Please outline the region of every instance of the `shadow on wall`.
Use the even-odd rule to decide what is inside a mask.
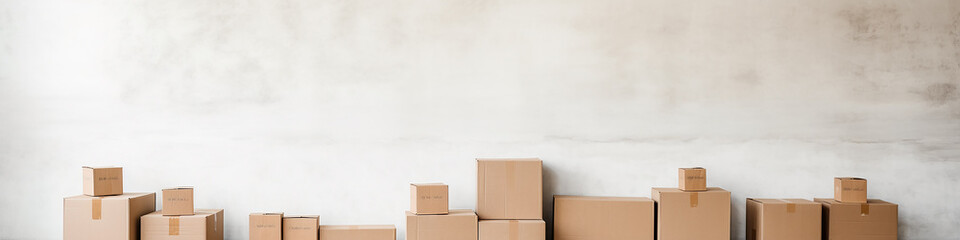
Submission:
[[[557,190],[556,185],[557,179],[557,175],[548,165],[544,164],[542,169],[543,173],[543,219],[546,224],[546,239],[551,240],[553,239],[553,197]]]

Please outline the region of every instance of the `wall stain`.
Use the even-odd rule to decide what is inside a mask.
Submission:
[[[840,11],[837,15],[845,20],[851,28],[849,35],[853,40],[863,42],[875,41],[883,36],[891,34],[898,35],[902,28],[900,21],[901,14],[898,9],[884,5],[876,7],[862,7]]]
[[[954,101],[958,99],[958,94],[956,85],[951,83],[936,83],[928,86],[926,90],[921,93],[925,100],[935,105],[943,105],[951,101]]]

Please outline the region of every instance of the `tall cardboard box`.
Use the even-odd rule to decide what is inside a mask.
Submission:
[[[122,195],[101,197],[94,197],[83,195],[63,198],[63,240],[132,240],[139,239],[140,233],[140,217],[156,210],[156,193],[127,193]]]
[[[176,216],[165,216],[158,212],[148,214],[141,217],[142,230],[141,235],[143,240],[223,240],[223,226],[224,218],[222,209],[197,209],[194,215]]]
[[[747,240],[820,240],[821,236],[821,204],[809,200],[799,199],[758,199],[748,198],[746,201],[746,230]]]
[[[545,240],[545,222],[542,220],[479,220],[479,240]]]
[[[162,202],[161,214],[167,216],[190,215],[194,215],[194,189],[191,187],[176,187],[178,188],[162,189],[162,196],[163,198]]]
[[[396,227],[392,225],[321,225],[319,229],[319,239],[322,240],[396,240]]]
[[[863,178],[849,177],[836,177],[834,182],[835,186],[835,195],[834,199],[840,202],[859,203],[867,203],[867,180]]]
[[[503,219],[508,220],[529,219],[533,220],[542,219],[542,160],[535,158],[526,158],[522,159],[477,159],[478,171],[478,189],[477,212],[480,219],[491,220]]]
[[[553,240],[654,240],[654,203],[650,198],[636,197],[598,197],[576,196],[554,196],[554,215]]]
[[[417,214],[447,214],[449,210],[448,193],[448,187],[446,184],[438,183],[427,183],[423,184],[410,184],[411,196],[411,206],[410,211]]]
[[[89,196],[106,196],[123,194],[123,183],[122,168],[118,167],[90,167],[84,166],[82,175],[83,179],[83,194]]]
[[[311,215],[306,215],[302,216],[289,216],[283,218],[283,225],[282,238],[285,240],[317,240],[319,235],[318,231],[319,227],[319,216]]]
[[[249,216],[249,240],[282,240],[282,223],[283,213],[251,213]]]
[[[656,203],[657,218],[656,223],[657,240],[730,240],[730,192],[719,188],[712,187],[702,192],[688,192],[682,191],[677,188],[653,188],[652,195],[653,199]]]
[[[827,240],[896,240],[898,236],[898,205],[880,200],[870,199],[865,203],[845,203],[837,201],[833,199],[815,199],[815,201],[821,203],[823,207],[822,226],[822,239]]]
[[[679,189],[683,191],[705,191],[707,187],[706,180],[706,170],[701,167],[695,167],[693,168],[680,168],[678,173],[679,179]]]
[[[478,240],[478,216],[471,210],[450,210],[448,215],[418,215],[408,211],[406,213],[406,240]]]

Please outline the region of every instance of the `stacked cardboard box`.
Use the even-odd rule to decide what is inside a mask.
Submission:
[[[122,168],[116,167],[99,168],[95,167],[83,167],[83,195],[63,198],[63,240],[129,240],[138,239],[140,234],[140,217],[154,211],[156,198],[155,193],[123,193],[123,185]]]
[[[686,240],[690,239],[705,240],[728,240],[730,236],[730,192],[720,188],[711,187],[699,188],[699,186],[706,186],[706,170],[702,168],[685,168],[680,170],[680,183],[685,189],[675,188],[653,188],[652,197],[656,204],[656,234],[658,240]]]
[[[898,205],[881,200],[867,198],[867,186],[866,179],[860,178],[841,177],[834,179],[835,187],[835,199],[815,199],[815,201],[821,203],[823,208],[822,217],[822,239],[829,240],[865,239],[876,240],[896,240],[898,225]]]
[[[628,197],[595,197],[573,196],[554,196],[554,222],[553,235],[555,240],[654,240],[654,203],[650,198]]]
[[[746,201],[746,230],[747,240],[816,240],[821,238],[821,208],[820,204],[809,200],[799,199],[758,199],[748,198]]]
[[[194,209],[194,187],[176,187],[162,190],[161,210],[141,217],[141,239],[146,240],[160,239],[223,240],[223,209]]]
[[[426,184],[410,184],[411,193],[410,210],[406,212],[406,240],[477,240],[477,214],[472,210],[450,210],[448,196],[449,190],[447,185],[439,183],[430,183]]]
[[[320,222],[319,216],[315,215],[302,215],[298,216],[284,216],[282,219],[282,240],[318,240],[318,233]]]
[[[396,227],[392,225],[324,225],[319,227],[319,239],[324,240],[396,240]]]
[[[284,215],[283,213],[251,213],[249,216],[249,240],[282,240],[282,223]]]
[[[477,159],[478,173],[478,187],[477,214],[480,218],[479,225],[479,240],[545,240],[545,223],[542,219],[542,160],[535,158],[525,158],[523,159]]]

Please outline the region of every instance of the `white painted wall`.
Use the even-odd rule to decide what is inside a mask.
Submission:
[[[0,0],[0,193],[0,239],[60,239],[62,197],[81,193],[81,165],[123,165],[127,191],[153,191],[176,185],[197,185],[197,207],[225,208],[227,239],[246,239],[247,214],[258,210],[321,214],[324,224],[396,224],[403,240],[403,211],[408,208],[408,182],[440,181],[450,183],[452,208],[474,208],[476,194],[474,157],[539,156],[545,160],[545,194],[648,196],[652,186],[675,186],[677,166],[703,166],[709,168],[709,184],[733,191],[733,238],[743,238],[745,197],[831,197],[833,176],[863,176],[870,180],[870,197],[900,203],[900,234],[902,239],[957,239],[960,209],[957,205],[960,161],[960,2],[953,0],[885,1],[750,0],[436,1],[222,1]]]

